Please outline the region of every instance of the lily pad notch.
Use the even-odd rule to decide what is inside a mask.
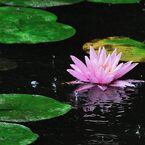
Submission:
[[[0,7],[0,20],[1,18],[0,25],[0,43],[8,44],[19,43],[33,44],[40,43],[52,42],[61,41],[69,38],[75,35],[76,31],[73,27],[66,24],[60,23],[55,20],[57,20],[57,16],[49,12],[43,10],[30,8],[16,7],[9,7],[5,6],[7,7]]]

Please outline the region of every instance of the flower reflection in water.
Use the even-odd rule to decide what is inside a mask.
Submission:
[[[98,134],[94,134],[90,137],[93,139],[89,139],[91,140],[87,143],[90,145],[94,145],[96,144],[103,145],[101,144],[106,145],[119,145],[118,141],[116,140],[118,140],[116,135],[112,134],[102,134],[96,133]]]
[[[125,89],[113,87],[108,87],[105,91],[101,89],[96,85],[87,84],[85,85],[80,85],[71,95],[71,101],[73,102],[73,106],[76,108],[81,108],[85,114],[84,115],[85,118],[94,119],[90,121],[101,121],[106,122],[110,121],[108,120],[108,116],[110,120],[114,118],[116,120],[121,117],[123,113],[124,113],[126,108],[129,109],[131,108],[131,98],[134,98],[129,96],[133,95],[131,94],[136,94],[138,90],[134,88],[127,88]]]
[[[85,85],[81,84],[83,85],[79,85],[77,89],[70,95],[71,99],[70,100],[75,109],[79,112],[80,110],[79,116],[80,114],[82,115],[83,123],[85,124],[84,128],[87,135],[85,142],[88,142],[88,145],[102,144],[105,145],[119,145],[120,143],[120,139],[126,142],[128,137],[134,137],[134,141],[138,141],[140,136],[144,135],[143,127],[142,129],[139,125],[137,129],[133,124],[128,125],[131,127],[127,127],[129,122],[126,120],[128,111],[133,109],[133,100],[137,97],[135,97],[138,93],[138,89],[136,88],[127,87],[126,89],[114,87],[108,87],[105,91],[101,89],[96,85],[91,85],[87,84]],[[114,130],[111,129],[113,128]]]

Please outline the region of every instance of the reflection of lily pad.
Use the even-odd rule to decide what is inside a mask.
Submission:
[[[98,51],[98,48],[104,46],[105,46],[105,47],[107,51],[107,52],[111,53],[114,49],[115,48],[117,48],[117,53],[122,52],[122,56],[121,60],[124,61],[129,61],[131,60],[137,62],[145,62],[145,44],[141,42],[131,39],[127,37],[108,37],[108,38],[97,40],[99,39],[93,40],[92,41],[85,44],[84,44],[83,48],[88,54],[89,52],[89,48],[90,46],[94,47],[95,50]]]
[[[99,3],[97,2],[106,3],[119,4],[133,3],[139,3],[141,1],[139,0],[89,0],[87,1],[94,2]]]
[[[25,8],[7,7],[0,7],[0,20],[1,18],[0,25],[0,43],[32,43],[47,42],[58,41],[66,39],[74,35],[75,34],[75,30],[70,26],[56,22],[57,17],[53,14],[46,11],[33,9],[29,8]]]
[[[55,6],[68,5],[78,3],[84,0],[0,0],[0,4],[14,5],[21,6],[25,6],[40,7],[50,7]]]
[[[17,63],[11,60],[4,58],[0,58],[0,71],[5,71],[9,70],[14,69],[17,67]]]
[[[24,126],[16,124],[8,123],[6,123],[0,122],[0,144],[3,145],[27,145],[35,141],[38,137],[38,135],[34,134],[30,129]]]
[[[19,94],[1,94],[0,97],[0,121],[5,121],[20,122],[35,121],[40,120],[49,119],[60,116],[68,112],[71,108],[71,106],[70,105],[59,102],[51,98],[46,97],[38,95]]]

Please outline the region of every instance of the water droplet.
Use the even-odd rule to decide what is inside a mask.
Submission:
[[[39,85],[39,82],[35,81],[31,81],[31,85],[34,89],[35,88]]]

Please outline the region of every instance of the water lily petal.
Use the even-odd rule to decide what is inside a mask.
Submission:
[[[98,85],[99,88],[103,91],[105,91],[108,87],[104,85]]]
[[[113,69],[114,70],[118,64],[120,60],[122,53],[120,52],[115,58],[113,61],[112,67]]]
[[[135,85],[124,80],[118,80],[113,83],[109,85],[111,86],[124,88],[128,86],[129,87],[135,87]]]
[[[75,64],[80,70],[82,73],[86,78],[87,80],[89,72],[89,71],[85,64],[80,60],[74,56],[71,56],[71,58]],[[73,65],[73,67],[74,67],[74,66]]]
[[[111,58],[114,59],[116,58],[117,54],[117,49],[114,49],[114,50],[111,55]]]
[[[66,70],[74,77],[82,81],[87,82],[88,82],[87,78],[80,73],[75,71],[76,70],[68,69]]]
[[[116,71],[115,78],[117,79],[121,77],[127,73],[131,70],[137,65],[139,64],[137,63],[133,63],[133,65],[131,61],[129,62],[128,62],[122,65],[122,68],[120,70]]]
[[[97,59],[97,55],[95,51],[91,46],[90,49],[90,60],[94,60]]]
[[[80,73],[82,73],[82,72],[79,68],[79,67],[73,64],[70,64],[71,67],[76,71]]]
[[[98,61],[100,65],[104,64],[104,62],[106,59],[106,53],[105,48],[102,48],[100,52],[99,59]]]
[[[90,89],[96,85],[97,84],[83,84],[85,85],[81,85],[74,91],[77,92],[82,92]]]
[[[90,60],[86,55],[85,58],[86,65],[88,69],[91,74],[91,75],[95,74],[95,71],[97,70],[95,70],[93,65]]]

